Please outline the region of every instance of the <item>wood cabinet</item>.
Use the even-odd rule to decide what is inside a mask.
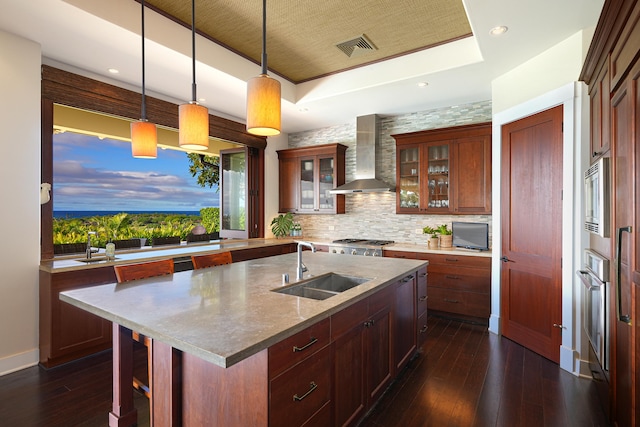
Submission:
[[[640,211],[637,207],[640,202],[640,152],[638,148],[640,141],[640,100],[638,96],[640,72],[640,2],[606,0],[579,78],[589,85],[591,109],[591,133],[592,162],[601,156],[609,156],[612,174],[611,185],[611,239],[606,239],[591,235],[591,247],[597,247],[601,251],[620,261],[619,270],[616,262],[611,262],[611,302],[609,306],[610,338],[609,402],[604,404],[607,413],[610,407],[612,425],[626,426],[640,423],[640,356],[640,332],[638,319],[640,303]],[[620,315],[631,315],[631,323],[618,319],[616,301],[620,297]]]
[[[428,304],[427,302],[428,298],[427,271],[426,267],[417,271],[416,293],[417,315],[417,322],[416,326],[417,336],[417,348],[420,349],[426,340],[427,332],[427,308]]]
[[[111,322],[69,304],[62,302],[59,298],[60,292],[91,286],[116,282],[116,277],[112,266],[101,268],[64,272],[53,274],[40,270],[39,291],[39,337],[40,363],[45,367],[49,368],[101,351],[111,348]]]
[[[345,203],[344,194],[332,195],[329,191],[345,183],[345,152],[347,147],[341,144],[328,144],[309,147],[281,150],[277,151],[279,160],[279,212],[286,212],[310,214],[340,214],[345,213]]]
[[[366,412],[379,398],[390,383],[394,372],[392,346],[392,323],[391,304],[395,287],[391,286],[354,305],[331,316],[334,360],[334,409],[335,414],[334,425],[356,425]]]
[[[491,123],[477,124],[392,135],[396,141],[396,176],[397,190],[396,212],[412,214],[491,214]]]
[[[398,373],[405,367],[415,352],[417,344],[416,325],[416,321],[417,317],[416,312],[417,303],[416,296],[417,291],[416,286],[417,276],[423,271],[426,284],[426,268],[419,271],[416,275],[411,275],[406,277],[395,284],[394,327],[393,331],[394,343],[394,354],[395,372]]]
[[[270,347],[268,352],[269,362],[269,425],[275,427],[279,426],[330,425],[331,409],[331,375],[332,357],[330,344],[330,323],[328,318]]]
[[[491,309],[491,258],[465,255],[450,255],[416,252],[385,250],[384,255],[390,257],[429,260],[428,285],[426,271],[419,273],[417,285],[418,311],[418,347],[422,337],[426,334],[426,308],[435,312],[462,319],[476,321],[484,323],[489,320]]]

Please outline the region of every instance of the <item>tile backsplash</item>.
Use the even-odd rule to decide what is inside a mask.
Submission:
[[[450,225],[452,221],[489,222],[491,238],[491,215],[400,215],[395,213],[396,193],[391,193],[346,194],[346,214],[338,215],[296,215],[296,220],[302,225],[304,236],[321,240],[330,240],[351,237],[361,237],[373,239],[387,239],[405,243],[426,244],[427,238],[421,231],[424,226],[435,226],[445,223]],[[376,161],[377,177],[395,186],[396,170],[395,166],[396,160],[395,139],[390,135],[424,130],[491,121],[491,101],[474,103],[396,116],[379,116],[379,146],[376,152]],[[353,180],[355,173],[355,148],[356,125],[354,116],[353,123],[297,133],[289,135],[289,148],[295,148],[332,143],[340,143],[349,147],[346,152],[346,182]]]

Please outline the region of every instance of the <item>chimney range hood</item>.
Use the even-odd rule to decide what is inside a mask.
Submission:
[[[376,178],[376,150],[379,144],[378,127],[378,116],[374,114],[370,115],[357,117],[356,122],[357,135],[356,136],[356,163],[355,180],[340,186],[330,191],[331,194],[344,194],[359,193],[382,192],[392,192],[396,189],[387,183]]]

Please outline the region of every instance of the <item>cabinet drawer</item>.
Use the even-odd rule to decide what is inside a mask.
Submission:
[[[300,332],[270,347],[268,351],[269,363],[269,374],[271,379],[286,369],[292,366],[318,351],[329,344],[330,340],[330,324],[329,317]]]
[[[431,272],[431,267],[437,265],[443,265],[461,267],[477,267],[490,269],[491,265],[491,258],[482,256],[447,255],[433,254],[419,254],[421,255],[419,259],[424,259],[429,260],[430,264],[429,269]]]
[[[385,257],[400,258],[411,259],[415,259],[416,257],[416,253],[414,252],[404,251],[388,250],[384,250],[383,253]]]
[[[327,346],[314,355],[308,358],[270,381],[270,405],[269,426],[301,426],[330,401],[331,391],[331,347]]]
[[[417,291],[416,295],[417,301],[417,316],[419,317],[426,313],[427,309],[427,269],[423,268],[418,271],[417,284]],[[418,324],[418,329],[420,326]]]
[[[473,275],[459,274],[458,271],[462,269],[452,270],[447,273],[436,272],[430,271],[429,276],[429,289],[436,287],[473,292],[482,293],[490,293],[490,277],[488,273],[480,275]]]
[[[456,313],[475,317],[488,318],[490,314],[490,294],[484,294],[452,290],[441,288],[429,288],[429,293],[428,306],[429,310],[436,310],[445,312]]]

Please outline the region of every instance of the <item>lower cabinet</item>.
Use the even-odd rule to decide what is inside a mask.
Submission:
[[[427,308],[428,304],[427,301],[428,297],[427,292],[427,267],[419,270],[417,274],[416,296],[417,312],[417,323],[416,327],[417,331],[417,346],[419,350],[426,340],[427,332]]]
[[[296,251],[296,244],[294,243],[277,245],[243,249],[231,250],[233,262],[238,262],[261,258],[291,253]]]
[[[398,373],[401,369],[405,367],[415,352],[417,344],[416,331],[416,306],[417,308],[416,294],[418,291],[416,285],[417,276],[424,272],[424,278],[426,284],[426,266],[416,274],[408,276],[396,283],[395,288],[394,327],[393,331],[394,343],[394,354],[395,372]]]
[[[89,269],[52,274],[44,271],[40,271],[39,288],[39,336],[40,364],[47,368],[53,367],[93,353],[111,348],[111,322],[66,303],[62,302],[59,298],[59,294],[64,291],[114,282],[117,280],[112,266],[103,268]]]

